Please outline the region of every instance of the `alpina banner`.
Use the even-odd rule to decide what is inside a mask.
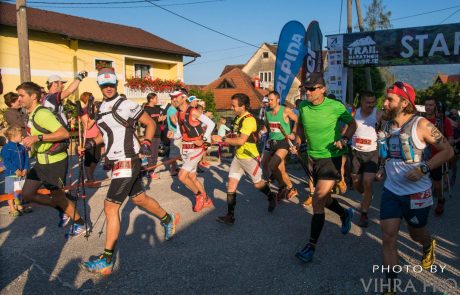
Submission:
[[[460,63],[460,23],[453,24],[397,29],[347,34],[343,34],[344,65],[350,67],[375,66],[391,66],[404,65],[449,64]]]
[[[284,102],[287,96],[294,78],[298,73],[302,65],[305,54],[304,38],[305,34],[305,28],[299,21],[289,21],[283,28],[280,34],[278,45],[276,58],[274,87],[276,91],[280,93],[280,103]]]

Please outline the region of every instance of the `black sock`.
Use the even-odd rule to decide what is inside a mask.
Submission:
[[[228,214],[230,215],[234,215],[234,211],[236,203],[236,192],[227,192],[227,198]]]
[[[167,213],[162,217],[160,219],[163,224],[169,224],[171,221],[171,216]]]
[[[262,188],[258,189],[263,193],[270,199],[272,196],[270,188],[268,184],[265,184]]]
[[[60,214],[64,214],[64,212],[60,207],[56,206],[55,208]]]
[[[325,207],[339,215],[342,219],[343,218],[346,216],[346,212],[344,208],[338,203],[337,199],[331,197],[332,200],[330,204]]]
[[[79,225],[83,225],[86,223],[84,221],[81,217],[77,220],[75,220],[75,223]]]
[[[319,238],[321,232],[324,225],[325,219],[325,215],[324,213],[322,214],[313,214],[311,225],[311,230],[309,243],[316,245],[317,242]]]
[[[110,263],[113,257],[113,254],[114,250],[112,249],[104,249],[104,252],[102,254],[103,257],[105,257],[107,262]]]
[[[361,212],[362,217],[363,216],[366,216],[367,218],[368,213],[366,212]]]

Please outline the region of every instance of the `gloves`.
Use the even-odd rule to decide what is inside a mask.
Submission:
[[[84,148],[85,150],[89,150],[93,149],[96,145],[96,143],[93,138],[87,138],[85,144]]]
[[[141,154],[148,157],[152,156],[152,153],[150,148],[151,144],[152,143],[148,140],[146,139],[142,142],[139,153]]]
[[[88,72],[86,71],[82,71],[78,73],[76,77],[76,79],[80,80],[81,81],[86,77],[88,76]]]

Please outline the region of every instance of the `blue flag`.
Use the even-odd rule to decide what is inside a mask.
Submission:
[[[299,21],[291,21],[286,23],[280,34],[278,45],[276,58],[274,86],[275,90],[280,93],[280,103],[284,102],[289,92],[292,82],[302,66],[306,51],[304,46],[305,30],[304,26]]]
[[[310,75],[311,73],[316,72],[322,73],[323,71],[322,46],[323,36],[320,29],[318,21],[312,21],[309,25],[306,32],[305,39],[305,47],[306,51],[304,59],[302,68],[301,83],[303,84]]]

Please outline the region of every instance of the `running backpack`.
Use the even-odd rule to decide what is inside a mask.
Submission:
[[[62,152],[67,151],[70,142],[67,138],[66,140],[52,143],[54,144],[45,152],[41,152],[48,155],[54,155]],[[44,134],[51,134],[52,132],[38,125],[35,121],[35,116],[41,109],[45,109],[49,110],[49,109],[45,107],[40,105],[37,109],[32,116],[31,120],[33,125],[35,129]],[[59,118],[61,118],[59,114],[52,112],[53,114],[61,125],[62,126],[67,129],[63,124]]]
[[[251,117],[255,117],[250,113],[248,113],[239,120],[238,124],[236,123],[238,119],[238,116],[235,117],[231,124],[231,128],[230,128],[235,137],[240,134],[240,131],[242,127],[243,123],[245,119]],[[250,143],[258,143],[259,137],[259,132],[263,125],[257,124],[258,127],[256,131],[255,131],[250,135],[249,136],[247,142]]]

